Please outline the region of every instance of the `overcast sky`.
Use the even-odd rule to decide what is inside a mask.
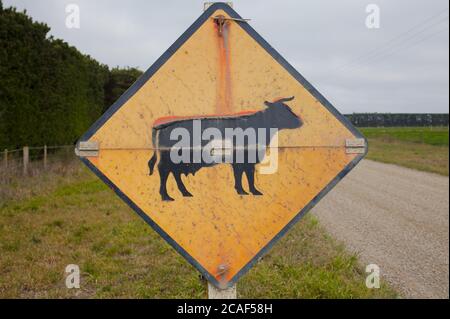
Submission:
[[[448,0],[318,0],[310,1],[288,0],[234,0],[234,9],[243,17],[252,19],[250,24],[324,95],[342,112],[448,112],[449,102],[449,21]],[[27,11],[35,20],[45,22],[51,27],[51,34],[66,41],[75,46],[81,51],[110,66],[133,66],[145,70],[179,37],[202,12],[204,0],[167,0],[163,1],[129,0],[2,0],[5,7],[12,5]],[[68,29],[65,24],[66,17],[65,6],[72,3],[78,4],[80,9],[81,29]],[[374,3],[380,7],[380,29],[370,29],[366,27],[366,5]]]

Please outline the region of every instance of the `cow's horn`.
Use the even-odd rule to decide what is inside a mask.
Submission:
[[[288,102],[294,100],[295,96],[291,96],[293,97],[285,98],[281,99],[276,102]]]

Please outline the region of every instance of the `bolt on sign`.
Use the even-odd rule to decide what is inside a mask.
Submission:
[[[137,213],[214,285],[221,289],[230,287],[255,264],[257,260],[354,167],[366,155],[367,147],[365,139],[345,118],[239,15],[224,2],[211,5],[120,99],[81,137],[76,150],[82,161],[109,186]]]

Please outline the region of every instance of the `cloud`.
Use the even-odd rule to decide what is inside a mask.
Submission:
[[[233,7],[244,17],[253,19],[250,24],[342,112],[448,112],[449,98],[448,92],[449,80],[448,0],[377,0],[365,1],[343,0],[319,0],[304,2],[293,0],[276,1],[270,0],[236,0]],[[4,0],[4,6],[12,5],[26,10],[34,19],[48,23],[54,36],[63,39],[103,63],[113,66],[135,66],[145,70],[157,59],[202,12],[203,1],[172,0],[161,2],[138,0],[123,1],[119,0]],[[81,29],[66,29],[65,24],[65,6],[70,3],[79,4],[81,12]],[[365,25],[366,14],[365,9],[368,3],[378,4],[381,10],[381,29],[368,29]],[[415,26],[420,26],[394,42],[387,42]],[[377,55],[371,54],[372,50],[379,50]]]

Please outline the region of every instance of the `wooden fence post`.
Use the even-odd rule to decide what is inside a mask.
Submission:
[[[24,147],[23,148],[23,174],[26,175],[27,175],[28,171],[29,157],[29,148],[30,147],[26,146]]]
[[[44,170],[48,169],[47,168],[47,145],[44,145],[44,156],[43,158]]]
[[[8,165],[8,151],[6,148],[4,151],[4,157],[3,155],[4,163],[4,168],[7,169]]]

